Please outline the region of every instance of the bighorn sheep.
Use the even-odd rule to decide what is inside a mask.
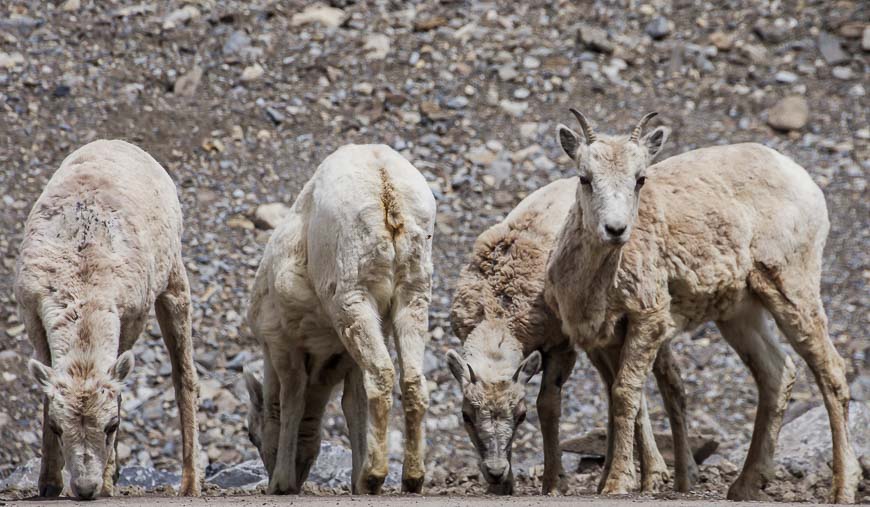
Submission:
[[[270,476],[268,492],[275,494],[298,493],[318,452],[322,413],[335,384],[344,379],[343,405],[353,451],[352,491],[356,493],[379,493],[387,472],[387,434],[395,374],[385,336],[393,334],[396,345],[406,429],[402,488],[409,492],[421,492],[425,471],[425,443],[423,419],[428,406],[428,392],[422,366],[427,333],[432,271],[431,248],[436,208],[434,198],[423,176],[399,154],[385,145],[346,145],[326,158],[297,198],[288,217],[276,230],[268,243],[254,283],[247,323],[262,343],[264,356],[264,382],[262,388],[248,375],[252,396],[252,424],[259,419],[261,427],[249,428]]]
[[[29,362],[30,371],[44,392],[42,463],[38,482],[39,496],[58,496],[63,488],[62,467],[69,469],[72,494],[82,499],[111,494],[117,469],[115,448],[123,383],[133,370],[134,360],[131,349],[144,327],[150,308],[154,306],[172,365],[172,376],[181,419],[183,464],[180,494],[194,496],[200,494],[200,474],[196,465],[198,450],[196,417],[198,382],[192,354],[189,287],[181,252],[182,215],[174,184],[163,168],[148,153],[126,142],[98,140],[68,155],[47,185],[28,217],[16,272],[14,289],[22,319],[37,356]]]
[[[597,136],[581,113],[571,110],[581,124],[585,140],[563,124],[556,129],[561,148],[576,162],[581,185],[549,260],[545,296],[574,344],[586,350],[621,349],[612,394],[614,435],[612,464],[602,492],[610,494],[626,493],[632,485],[632,444],[643,384],[659,348],[675,334],[714,320],[726,340],[748,365],[759,387],[759,404],[753,436],[744,469],[727,494],[730,499],[761,499],[763,485],[772,476],[775,444],[795,376],[795,366],[778,346],[770,316],[813,371],[829,413],[834,448],[832,501],[853,502],[860,469],[849,439],[847,423],[849,396],[843,362],[830,341],[820,294],[821,257],[829,227],[824,196],[804,169],[776,151],[755,143],[697,149],[649,166],[668,136],[668,129],[660,126],[641,138],[642,127],[655,113],[646,115],[629,136]]]
[[[464,345],[463,356],[452,350],[447,353],[448,365],[461,386],[463,394],[463,417],[466,428],[480,456],[479,466],[493,493],[510,494],[513,490],[513,477],[510,460],[515,429],[525,418],[525,383],[544,366],[537,406],[544,442],[545,469],[542,488],[544,494],[558,494],[561,459],[559,444],[559,423],[561,412],[561,390],[575,364],[576,354],[567,336],[562,333],[559,322],[545,302],[543,293],[548,256],[563,223],[573,205],[578,178],[556,181],[536,191],[522,201],[505,219],[480,235],[458,281],[451,311],[452,328]],[[678,449],[675,487],[686,492],[697,477],[697,468],[688,449],[684,394],[679,374],[668,349],[664,347],[655,369],[671,420]],[[655,444],[645,409],[637,424],[644,491],[655,490],[668,476],[667,468]],[[612,383],[613,371],[603,354],[592,352],[590,357],[606,384]]]

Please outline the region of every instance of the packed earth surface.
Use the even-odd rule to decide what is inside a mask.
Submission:
[[[656,121],[674,129],[662,158],[708,145],[755,141],[783,152],[805,167],[825,193],[832,227],[826,247],[822,289],[832,340],[845,361],[853,399],[849,424],[864,473],[857,500],[870,503],[870,222],[868,98],[870,50],[870,9],[860,0],[768,1],[764,0],[424,1],[341,1],[317,4],[300,1],[8,0],[0,3],[0,395],[0,499],[34,495],[41,440],[41,397],[25,366],[32,352],[10,289],[27,212],[66,154],[99,138],[125,138],[150,152],[174,178],[185,213],[184,252],[193,297],[195,356],[201,382],[199,425],[207,495],[262,493],[264,474],[244,427],[247,400],[241,369],[261,357],[259,347],[244,320],[250,285],[270,232],[321,160],[342,144],[380,142],[399,150],[424,174],[439,204],[434,249],[435,278],[425,365],[430,392],[426,494],[485,495],[474,451],[461,423],[459,387],[446,368],[444,352],[459,346],[447,319],[454,282],[477,234],[500,220],[528,193],[574,171],[554,140],[556,123],[572,124],[568,107],[580,108],[599,131],[627,132],[646,111],[659,111]],[[742,464],[753,426],[756,389],[747,369],[711,326],[673,342],[687,389],[691,428],[714,437],[719,446],[701,467],[701,480],[688,496],[666,490],[653,498],[722,499]],[[136,369],[124,393],[119,451],[122,494],[168,494],[179,481],[180,439],[169,362],[154,318],[135,347]],[[830,432],[817,388],[803,362],[784,344],[800,369],[777,452],[777,471],[766,491],[776,501],[823,501],[830,485]],[[564,389],[562,437],[567,440],[604,426],[607,409],[600,380],[583,357]],[[305,492],[343,495],[349,491],[349,444],[337,392],[324,419],[324,447]],[[513,464],[520,495],[539,494],[543,460],[537,416],[531,409],[514,442]],[[590,495],[598,482],[600,458],[565,452],[565,493]],[[392,462],[386,493],[399,491],[402,422],[397,402],[389,440]],[[667,421],[653,381],[648,382],[652,421],[657,430],[667,430]],[[536,377],[528,387],[531,400],[538,386]]]

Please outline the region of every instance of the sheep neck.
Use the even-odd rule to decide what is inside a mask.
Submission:
[[[114,308],[96,300],[75,301],[68,306],[66,314],[52,327],[48,337],[53,366],[60,370],[65,370],[73,366],[80,368],[83,364],[106,365],[106,368],[114,362],[119,352],[120,318]]]

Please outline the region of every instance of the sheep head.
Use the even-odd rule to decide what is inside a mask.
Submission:
[[[461,385],[463,395],[462,414],[465,427],[479,456],[479,467],[484,478],[490,485],[490,492],[498,494],[511,494],[513,490],[513,476],[511,466],[512,443],[518,426],[524,421],[526,416],[525,387],[529,380],[541,369],[541,352],[534,351],[522,361],[513,375],[505,378],[482,378],[477,375],[474,368],[457,352],[450,350],[447,354],[448,365],[453,375]]]
[[[557,128],[557,139],[563,150],[575,161],[580,182],[577,193],[577,204],[581,209],[584,229],[593,237],[597,237],[605,245],[620,246],[628,241],[637,217],[640,194],[647,177],[647,168],[662,148],[671,130],[661,126],[641,137],[643,127],[657,113],[649,113],[640,120],[629,136],[607,136],[597,135],[580,112],[572,108],[571,111],[581,125],[583,137],[565,125],[559,124]]]
[[[74,496],[83,499],[92,499],[102,491],[104,472],[113,451],[119,425],[120,395],[123,383],[133,370],[134,356],[130,350],[119,356],[113,365],[106,370],[101,369],[92,358],[80,357],[68,357],[66,367],[56,370],[34,359],[29,362],[29,370],[48,400],[48,426],[42,430],[52,432],[60,441],[65,465],[70,473],[70,485]]]

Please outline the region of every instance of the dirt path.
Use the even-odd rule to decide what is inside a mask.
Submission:
[[[236,506],[251,506],[266,507],[276,505],[312,506],[323,507],[327,506],[380,507],[418,507],[459,506],[492,507],[498,506],[521,507],[588,505],[615,507],[641,507],[666,505],[677,507],[708,507],[731,506],[736,504],[722,500],[654,500],[635,497],[621,498],[602,498],[597,496],[571,497],[557,497],[551,498],[538,496],[522,497],[417,497],[389,496],[374,497],[344,496],[296,496],[280,497],[258,496],[205,497],[197,499],[147,496],[118,498],[98,500],[100,506],[146,507],[158,503],[165,506],[207,506],[211,507]],[[96,505],[92,502],[60,501],[41,501],[37,500],[5,501],[0,500],[0,506],[9,505],[33,506],[38,505]],[[805,503],[751,503],[752,507],[775,506],[779,507],[813,505]]]

